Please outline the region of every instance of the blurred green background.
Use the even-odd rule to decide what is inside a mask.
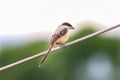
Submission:
[[[41,57],[27,62],[19,65],[17,66],[4,71],[0,72],[0,80],[120,80],[120,38],[115,38],[109,37],[102,35],[95,37],[79,43],[65,48],[61,50],[57,51],[52,54],[49,54],[49,55],[44,64],[41,68],[38,68],[38,64]],[[47,40],[34,40],[34,41],[27,43],[23,43],[25,45],[21,45],[22,43],[16,45],[17,44],[6,45],[2,45],[0,51],[0,67],[4,66],[8,64],[12,63],[25,58],[36,54],[43,51],[47,50],[49,44]],[[84,28],[76,33],[72,36],[70,38],[68,41],[68,42],[87,35],[96,31],[96,30],[90,27],[86,27],[88,28]]]

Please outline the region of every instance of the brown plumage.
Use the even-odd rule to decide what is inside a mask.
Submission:
[[[51,39],[50,46],[47,53],[45,53],[39,64],[39,67],[41,67],[41,66],[47,57],[53,47],[57,44],[62,44],[68,39],[69,35],[68,29],[69,30],[70,29],[74,29],[71,24],[70,24],[66,22],[64,23],[58,27],[54,34],[53,34]]]

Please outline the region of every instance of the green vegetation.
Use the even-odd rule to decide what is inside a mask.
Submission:
[[[120,78],[119,76],[120,72],[120,39],[116,39],[110,38],[103,36],[98,36],[93,38],[92,38],[82,42],[65,48],[54,53],[49,55],[43,66],[40,68],[38,68],[38,65],[40,58],[35,59],[25,63],[12,68],[2,72],[0,72],[0,80],[119,80]],[[12,63],[32,55],[36,54],[45,50],[47,50],[48,46],[48,42],[42,41],[36,41],[29,44],[24,45],[26,46],[16,47],[12,47],[12,46],[8,48],[7,47],[2,49],[2,54],[0,56],[0,67],[4,66],[8,64]],[[95,32],[96,31],[90,28],[86,28],[88,29],[83,29],[82,31],[78,32],[73,36],[68,40],[71,41],[91,33]],[[104,74],[104,75],[101,74],[105,73]],[[95,74],[97,75],[92,75]]]

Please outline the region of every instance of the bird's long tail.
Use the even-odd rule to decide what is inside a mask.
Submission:
[[[41,66],[47,57],[51,50],[54,46],[54,44],[53,42],[50,46],[50,48],[49,48],[47,53],[45,53],[39,64],[39,67],[41,67]]]

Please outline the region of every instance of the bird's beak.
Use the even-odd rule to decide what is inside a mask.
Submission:
[[[76,29],[73,27],[71,27],[71,29]]]

